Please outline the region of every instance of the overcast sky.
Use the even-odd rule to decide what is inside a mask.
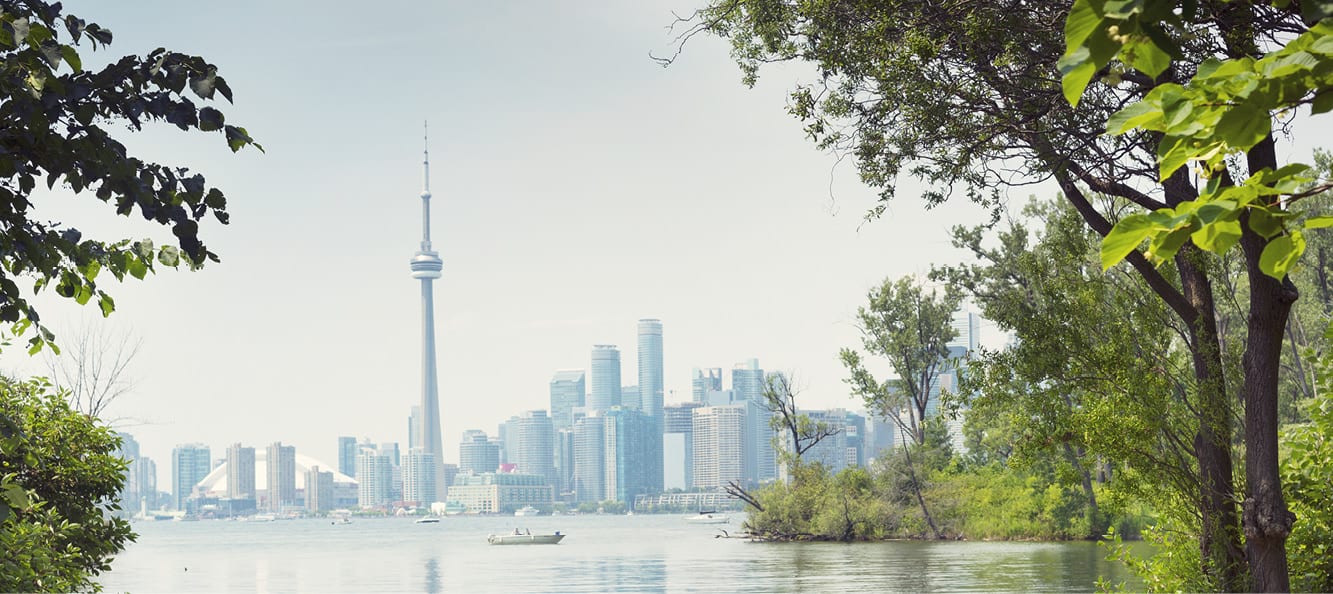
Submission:
[[[559,368],[588,368],[592,344],[620,344],[625,385],[636,383],[635,321],[650,316],[663,321],[667,403],[689,400],[691,367],[724,367],[755,357],[765,369],[793,371],[807,387],[802,397],[809,407],[860,407],[848,394],[837,350],[859,344],[853,317],[869,289],[885,278],[918,273],[962,257],[948,245],[948,227],[982,220],[980,211],[960,201],[926,212],[909,181],[884,219],[862,224],[876,194],[858,183],[853,166],[814,149],[785,109],[786,93],[803,69],[775,65],[754,89],[745,88],[723,42],[696,38],[673,67],[662,69],[648,55],[669,52],[671,11],[689,12],[696,0],[625,2],[310,2],[125,0],[113,2],[66,1],[67,10],[113,30],[116,42],[105,52],[82,49],[85,65],[162,46],[207,57],[235,91],[236,105],[222,106],[229,122],[245,126],[267,150],[231,154],[220,135],[185,134],[164,126],[121,138],[143,158],[195,168],[228,194],[231,225],[205,224],[200,234],[223,261],[196,273],[164,271],[146,281],[108,287],[119,307],[111,319],[50,296],[38,299],[45,322],[69,333],[84,320],[141,338],[144,346],[128,373],[138,382],[108,413],[138,420],[129,430],[159,466],[159,488],[168,489],[170,448],[181,442],[204,442],[218,458],[232,441],[261,447],[279,439],[335,466],[337,435],[406,443],[407,411],[420,397],[420,290],[407,265],[420,240],[421,128],[431,122],[433,241],[445,264],[435,285],[440,392],[446,461],[456,462],[459,435],[475,427],[493,435],[497,423],[523,410],[547,408],[549,376]],[[92,197],[58,192],[37,197],[38,215],[74,223],[89,236],[171,239],[169,231],[115,214]],[[11,346],[2,359],[10,372],[39,373],[43,366]]]

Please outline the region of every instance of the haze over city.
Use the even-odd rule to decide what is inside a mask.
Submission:
[[[406,443],[407,412],[420,396],[419,287],[408,275],[408,261],[418,244],[422,121],[430,121],[435,245],[445,264],[435,292],[443,433],[447,461],[464,429],[486,430],[521,410],[546,408],[552,371],[587,367],[592,344],[619,344],[628,372],[635,362],[635,322],[642,317],[663,320],[666,402],[687,400],[691,367],[723,367],[756,357],[765,369],[794,372],[810,407],[860,407],[847,393],[837,349],[859,343],[853,317],[867,290],[886,278],[918,273],[964,256],[949,246],[947,228],[983,221],[982,212],[959,199],[925,212],[914,180],[901,178],[896,199],[881,220],[863,221],[877,196],[858,182],[854,166],[814,150],[784,108],[792,81],[809,73],[800,66],[774,66],[747,90],[722,41],[699,36],[671,68],[658,68],[648,54],[670,54],[673,3],[388,3],[368,12],[346,2],[306,6],[244,2],[197,6],[162,1],[71,3],[66,8],[113,28],[116,45],[83,58],[87,65],[160,46],[209,57],[236,92],[227,120],[245,126],[265,150],[231,154],[217,139],[158,125],[124,138],[132,152],[200,171],[229,194],[230,226],[206,225],[201,236],[223,260],[195,273],[164,270],[145,281],[110,287],[118,309],[108,320],[48,292],[36,300],[47,323],[67,337],[83,322],[142,338],[143,348],[130,370],[136,388],[107,411],[160,462],[176,443],[286,442],[321,460],[334,461],[337,434]],[[58,191],[37,197],[38,214],[101,236],[170,238],[169,232],[138,220],[108,217],[97,200]],[[42,373],[43,363],[12,347],[2,357],[6,371]],[[1307,155],[1310,147],[1283,145],[1284,151]],[[1027,192],[1009,197],[1011,206],[1026,203]],[[994,328],[986,327],[982,344],[996,341]]]

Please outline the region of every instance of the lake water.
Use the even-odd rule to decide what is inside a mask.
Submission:
[[[680,516],[640,515],[632,516],[490,517],[449,517],[436,524],[415,524],[410,518],[356,519],[346,526],[315,519],[268,522],[221,521],[136,523],[137,538],[100,579],[107,592],[461,592],[756,592],[1093,591],[1099,574],[1113,581],[1131,579],[1121,565],[1104,560],[1105,549],[1090,543],[956,542],[808,543],[757,543],[713,537],[733,525],[695,525]],[[486,534],[511,532],[517,526],[536,533],[559,530],[569,536],[555,546],[490,546]]]

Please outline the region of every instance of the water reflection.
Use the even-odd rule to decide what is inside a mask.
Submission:
[[[442,586],[440,568],[440,562],[437,558],[432,557],[426,561],[425,568],[425,584],[424,591],[430,594],[440,594],[442,591]]]

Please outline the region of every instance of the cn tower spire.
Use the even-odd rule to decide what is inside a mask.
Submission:
[[[422,312],[422,388],[416,445],[423,453],[429,455],[433,484],[428,490],[413,494],[426,504],[444,500],[445,492],[441,427],[441,417],[438,393],[433,296],[433,280],[441,277],[442,261],[432,248],[430,237],[429,153],[427,145],[423,150],[423,189],[421,193],[423,222],[421,247],[411,260],[411,277],[421,280]],[[423,126],[423,140],[428,143],[427,129]]]
[[[428,122],[423,122],[423,189],[421,193],[421,197],[423,201],[423,238],[421,244],[422,252],[431,252],[429,203],[431,196],[429,185],[429,163],[428,140]]]

